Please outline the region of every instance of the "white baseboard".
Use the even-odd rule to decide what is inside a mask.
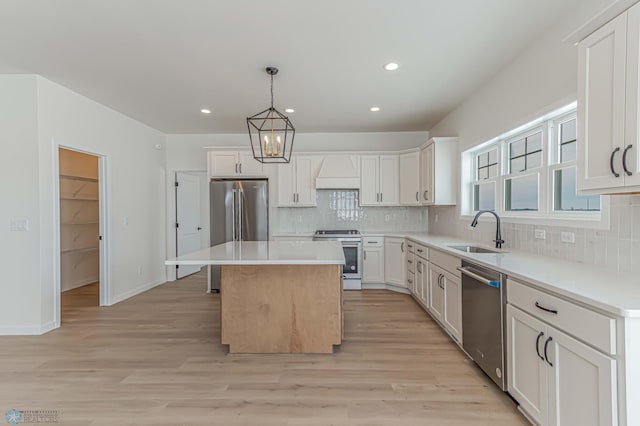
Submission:
[[[408,289],[384,283],[363,283],[362,285],[362,289],[364,290],[379,289],[383,289],[392,291],[405,294],[410,294],[409,290]]]
[[[0,335],[41,335],[46,333],[56,328],[55,320],[45,324],[40,325],[26,326],[18,326],[0,327]]]
[[[113,296],[111,302],[108,306],[116,304],[144,292],[162,284],[166,283],[168,281],[162,279],[143,284],[143,285],[128,291],[122,294]]]

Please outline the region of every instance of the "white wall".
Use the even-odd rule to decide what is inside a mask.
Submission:
[[[40,256],[39,250],[40,238],[38,178],[37,105],[36,76],[24,76],[0,75],[0,142],[2,149],[0,160],[0,263],[3,272],[0,281],[0,299],[2,303],[0,311],[0,334],[25,332],[38,333],[42,322],[41,313],[41,296],[39,270]],[[10,223],[11,219],[29,219],[29,228],[28,232],[10,232]]]
[[[564,37],[607,6],[612,0],[584,0],[569,15],[555,23],[538,39],[492,79],[445,117],[431,131],[431,136],[459,136],[459,146],[461,151],[488,140],[576,100],[577,94],[577,46],[561,41]],[[617,196],[611,197],[610,228],[606,230],[583,229],[579,226],[563,227],[534,224],[505,224],[503,230],[507,248],[518,249],[578,262],[594,264],[623,271],[640,270],[640,201],[638,197]],[[430,208],[429,221],[429,232],[450,235],[491,244],[496,229],[493,221],[481,223],[476,231],[467,230],[468,220],[460,220],[456,207]],[[575,232],[576,244],[561,243],[560,237],[562,231]],[[544,229],[547,234],[547,240],[534,240],[533,235],[534,229]]]
[[[34,334],[54,326],[54,276],[57,269],[55,263],[54,230],[58,225],[54,220],[54,183],[57,178],[54,167],[57,157],[54,143],[106,156],[108,160],[107,181],[111,204],[111,267],[112,301],[117,301],[165,281],[165,186],[164,151],[154,149],[155,144],[165,145],[165,135],[59,85],[37,76],[5,76],[0,76],[0,138],[3,148],[0,171],[3,184],[0,189],[3,207],[0,211],[0,257],[4,265],[0,296],[5,302],[0,310],[0,334]],[[29,232],[9,232],[9,220],[29,218]],[[123,218],[128,217],[128,225],[124,225]],[[138,274],[139,265],[143,272]]]

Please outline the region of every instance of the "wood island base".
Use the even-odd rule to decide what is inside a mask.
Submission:
[[[333,353],[333,346],[341,344],[343,335],[342,285],[342,265],[221,265],[221,343],[229,345],[229,353]]]

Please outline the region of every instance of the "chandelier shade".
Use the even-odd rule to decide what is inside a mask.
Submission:
[[[262,163],[290,163],[295,133],[295,129],[288,117],[280,112],[274,107],[273,98],[273,76],[278,73],[278,69],[274,67],[267,67],[265,70],[271,78],[271,106],[263,111],[247,118],[247,124],[253,156],[258,161]]]

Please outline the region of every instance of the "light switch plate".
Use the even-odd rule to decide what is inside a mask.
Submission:
[[[575,233],[571,232],[562,232],[561,235],[561,241],[567,243],[575,244]]]
[[[535,239],[539,239],[543,240],[546,239],[546,231],[543,229],[535,229],[534,231],[534,235]]]
[[[13,231],[19,231],[24,232],[28,231],[29,227],[29,223],[28,219],[12,219],[10,222],[10,230]]]

